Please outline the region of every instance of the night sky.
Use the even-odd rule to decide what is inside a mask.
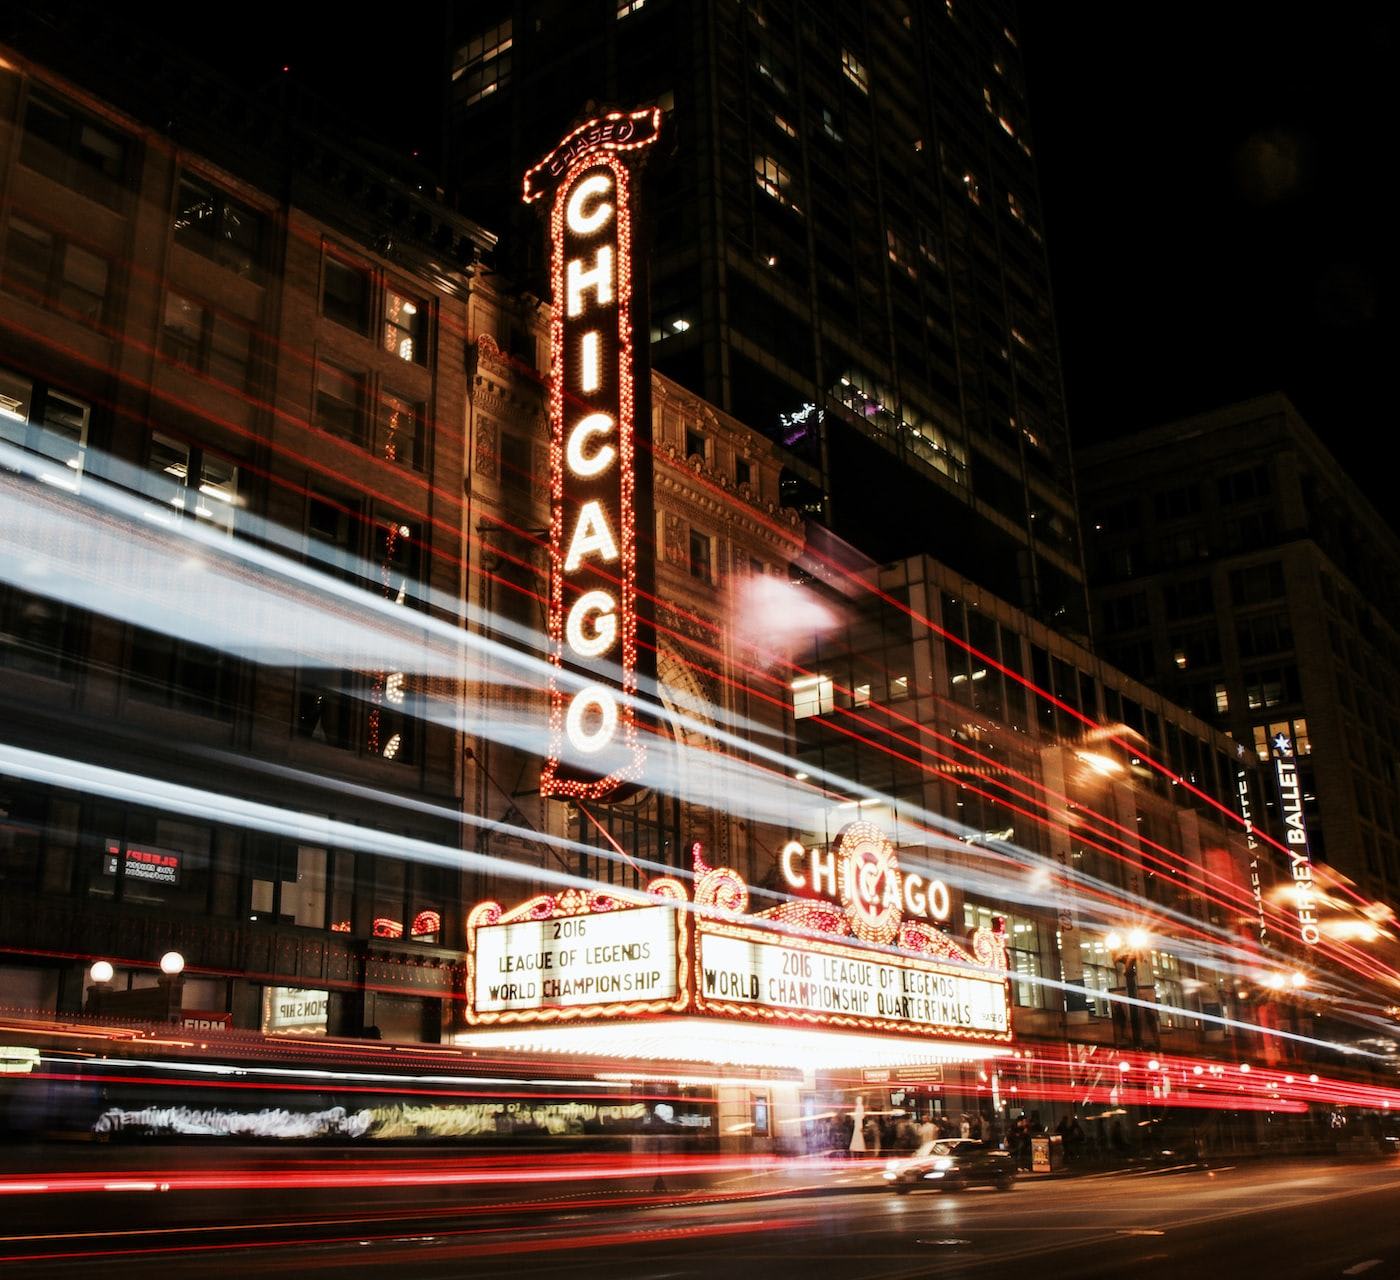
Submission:
[[[1390,480],[1376,465],[1374,449],[1396,426],[1389,386],[1396,356],[1394,199],[1383,195],[1396,154],[1393,78],[1395,18],[1379,6],[1304,10],[1278,5],[1054,3],[1023,3],[1021,27],[1073,435],[1080,445],[1271,390],[1283,390],[1391,521]]]
[[[1147,5],[1111,0],[1022,0],[1020,23],[1073,437],[1080,446],[1267,391],[1283,389],[1387,516],[1389,477],[1375,465],[1375,446],[1395,429],[1395,412],[1385,392],[1396,354],[1394,201],[1382,195],[1397,150],[1392,89],[1396,18],[1379,5],[1306,9],[1260,3]],[[268,20],[239,22],[220,40],[217,63],[255,87],[281,75],[281,67],[396,150],[436,153],[443,44],[439,4],[427,3],[414,23],[376,23],[372,50],[358,24],[333,22],[300,28],[265,4]]]

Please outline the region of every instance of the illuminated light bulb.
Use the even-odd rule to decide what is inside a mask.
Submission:
[[[114,974],[114,966],[106,960],[98,960],[90,967],[89,976],[94,983],[100,984],[112,981]]]
[[[1313,1084],[1317,1084],[1319,1082],[1319,1078],[1317,1074],[1309,1074],[1309,1082]]]
[[[1294,1076],[1290,1075],[1285,1075],[1284,1080],[1284,1084],[1292,1085],[1295,1081]]]
[[[1250,1064],[1246,1063],[1242,1063],[1239,1069],[1242,1074],[1248,1074],[1251,1070]]]
[[[175,976],[180,974],[185,966],[184,957],[179,953],[172,950],[162,955],[159,963],[161,971],[168,976]]]
[[[618,549],[601,503],[596,500],[589,500],[582,504],[572,540],[564,564],[565,572],[573,572],[579,568],[585,556],[597,553],[605,563],[618,560]]]
[[[591,454],[585,452],[591,438],[611,432],[616,424],[608,414],[599,412],[590,414],[581,419],[568,434],[566,445],[566,460],[571,473],[582,478],[591,478],[599,475],[611,466],[616,457],[616,449],[611,443],[604,444]]]
[[[566,219],[569,229],[579,235],[590,235],[603,227],[612,218],[613,206],[600,198],[610,193],[612,184],[610,177],[600,173],[591,175],[578,182],[570,194],[566,209]],[[591,210],[584,210],[584,203],[593,197],[600,197]]]
[[[1105,943],[1110,950],[1118,950],[1122,945],[1122,937],[1116,932],[1110,932],[1105,939]]]
[[[1193,1074],[1198,1076],[1203,1074],[1204,1068],[1199,1065],[1195,1065],[1192,1069]]]
[[[1129,946],[1135,949],[1141,949],[1147,946],[1149,939],[1149,935],[1144,929],[1138,928],[1132,928],[1128,934],[1128,940]]]
[[[580,351],[581,372],[580,376],[581,388],[586,393],[597,391],[600,385],[599,364],[599,350],[600,336],[597,331],[588,331],[581,336]]]
[[[1265,977],[1264,981],[1267,986],[1273,989],[1282,989],[1286,983],[1285,977],[1280,973],[1271,973]]]
[[[394,672],[387,677],[385,687],[385,700],[393,705],[403,705],[405,698],[404,688],[405,672]]]
[[[1301,988],[1307,985],[1307,975],[1299,971],[1294,971],[1291,976],[1290,980],[1292,985],[1296,988]]]
[[[1130,1064],[1126,1061],[1122,1061],[1118,1064],[1118,1068],[1121,1073],[1127,1073],[1130,1069]]]
[[[392,760],[396,757],[401,745],[401,734],[395,733],[390,738],[386,744],[382,754],[384,758]]]
[[[615,735],[618,722],[618,706],[612,691],[603,685],[588,685],[578,692],[570,704],[565,719],[565,732],[571,744],[581,753],[593,754],[607,747]],[[585,729],[584,718],[590,709],[597,709],[599,724],[590,732]]]
[[[615,602],[612,596],[600,589],[583,593],[575,602],[568,614],[565,629],[567,644],[572,651],[582,657],[591,658],[601,656],[613,646],[617,639],[618,625]],[[585,629],[591,614],[593,619],[590,632]]]
[[[578,317],[584,311],[583,294],[590,289],[594,292],[596,305],[605,306],[613,302],[613,256],[611,246],[603,245],[597,250],[592,267],[585,268],[582,259],[571,259],[566,266],[566,310],[569,317]]]
[[[1155,1072],[1160,1069],[1160,1062],[1154,1058],[1149,1060],[1147,1066],[1149,1071]]]

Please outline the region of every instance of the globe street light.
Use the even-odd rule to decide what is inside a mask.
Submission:
[[[111,982],[114,976],[114,967],[108,960],[96,960],[89,969],[89,977],[94,984],[105,984]]]
[[[169,951],[160,958],[160,969],[168,978],[178,976],[183,970],[185,966],[184,958],[179,952]]]

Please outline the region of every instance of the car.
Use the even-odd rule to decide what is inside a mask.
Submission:
[[[1013,1157],[992,1143],[980,1140],[951,1138],[926,1142],[912,1157],[888,1162],[883,1177],[889,1187],[898,1194],[905,1194],[917,1188],[951,1190],[980,1185],[992,1186],[1001,1191],[1010,1191],[1014,1185],[1017,1171]]]

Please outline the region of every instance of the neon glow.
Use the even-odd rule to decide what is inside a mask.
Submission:
[[[649,412],[638,416],[633,364],[633,186],[631,170],[621,154],[654,142],[661,112],[651,109],[626,115],[615,113],[579,127],[526,175],[524,197],[528,203],[554,189],[550,221],[554,359],[550,390],[551,542],[553,561],[548,609],[551,663],[577,680],[551,679],[548,757],[541,778],[541,794],[585,799],[604,799],[640,775],[646,750],[639,739],[633,699],[638,687],[638,562],[636,528],[640,469],[648,467]]]

